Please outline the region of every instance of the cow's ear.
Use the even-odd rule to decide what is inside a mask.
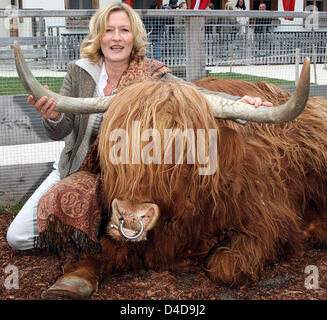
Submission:
[[[220,136],[218,148],[218,153],[220,168],[220,173],[226,173],[232,171],[237,168],[240,163],[244,158],[245,154],[245,143],[243,138],[238,132],[231,128],[227,127],[220,127]]]

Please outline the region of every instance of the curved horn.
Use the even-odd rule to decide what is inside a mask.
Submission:
[[[111,96],[100,98],[74,98],[70,97],[62,96],[47,89],[42,86],[35,78],[31,72],[28,68],[24,59],[22,55],[19,44],[16,40],[13,45],[15,60],[16,68],[21,81],[24,87],[29,94],[33,95],[34,99],[37,100],[46,95],[49,98],[53,98],[55,102],[55,111],[61,112],[79,114],[85,113],[85,114],[105,112],[109,106],[110,102]]]
[[[280,106],[270,107],[261,106],[257,108],[248,104],[219,97],[215,95],[205,94],[213,110],[214,115],[216,118],[229,119],[239,119],[256,122],[275,123],[280,123],[290,121],[300,115],[306,105],[309,96],[310,84],[310,61],[308,57],[305,57],[299,81],[294,93],[286,103]]]

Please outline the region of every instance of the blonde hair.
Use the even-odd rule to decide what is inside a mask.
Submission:
[[[117,2],[113,3],[110,3],[97,11],[90,21],[89,27],[90,33],[83,41],[80,48],[81,57],[89,59],[92,63],[97,63],[103,56],[100,43],[104,35],[106,28],[108,17],[112,12],[121,11],[125,12],[129,18],[131,25],[131,30],[133,35],[134,41],[133,49],[131,55],[131,59],[138,56],[142,57],[146,55],[147,37],[146,30],[140,17],[129,5],[122,3]]]

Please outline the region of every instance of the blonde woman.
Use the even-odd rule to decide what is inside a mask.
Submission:
[[[136,65],[143,63],[144,74],[138,74],[137,77],[149,77],[148,72],[155,68],[156,72],[151,76],[161,76],[170,71],[164,64],[157,62],[151,62],[145,58],[147,42],[146,32],[140,17],[130,6],[120,3],[111,3],[98,10],[90,22],[90,33],[81,45],[81,59],[70,63],[60,93],[65,96],[78,97],[108,96],[113,94],[121,87],[128,85],[130,79],[134,79],[134,70]],[[38,246],[37,204],[42,195],[63,178],[77,171],[80,167],[90,147],[96,138],[102,119],[102,114],[78,115],[60,113],[54,110],[55,105],[53,99],[42,98],[34,102],[33,96],[28,96],[28,102],[33,105],[42,118],[45,130],[50,139],[55,140],[64,139],[65,145],[58,162],[54,162],[54,169],[26,203],[10,226],[7,233],[7,239],[10,246],[17,249],[24,250]]]

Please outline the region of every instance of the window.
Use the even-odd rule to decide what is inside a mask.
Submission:
[[[65,8],[68,9],[98,9],[99,7],[99,0],[65,0]]]

